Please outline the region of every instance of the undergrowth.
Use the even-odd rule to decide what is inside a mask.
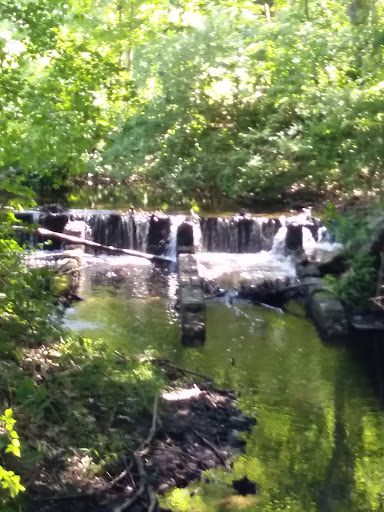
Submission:
[[[330,204],[325,212],[323,212],[323,218],[329,230],[334,236],[337,241],[343,243],[346,263],[348,269],[342,276],[338,277],[330,275],[325,276],[325,280],[328,286],[339,299],[350,309],[365,309],[370,307],[370,299],[375,295],[377,276],[377,272],[375,258],[371,251],[371,246],[370,239],[372,235],[370,227],[372,216],[364,215],[352,212],[348,214],[342,214],[338,213],[334,205]]]

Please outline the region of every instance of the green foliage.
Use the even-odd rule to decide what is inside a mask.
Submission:
[[[333,276],[326,276],[326,281],[331,290],[349,307],[367,307],[369,299],[374,296],[376,287],[377,271],[375,268],[375,260],[373,255],[369,253],[370,247],[368,242],[370,235],[369,223],[370,219],[368,216],[364,216],[352,213],[341,215],[331,203],[323,213],[323,218],[330,232],[335,236],[336,240],[344,244],[346,261],[348,269],[339,279]]]
[[[54,294],[54,277],[52,272],[46,268],[29,270],[25,267],[22,256],[23,249],[14,238],[14,227],[18,222],[11,208],[22,209],[22,204],[26,206],[31,204],[31,190],[21,184],[19,180],[6,177],[0,181],[0,197],[4,198],[4,203],[0,208],[0,352],[7,352],[19,342],[41,343],[55,338],[59,332],[59,316],[52,314],[58,308],[54,308],[55,299]]]
[[[67,193],[66,185],[73,175],[84,174],[86,183],[103,174],[124,181],[136,202],[189,204],[192,199],[205,207],[216,207],[225,202],[255,203],[259,197],[272,198],[299,191],[335,196],[355,194],[375,195],[380,192],[384,156],[382,51],[384,10],[381,3],[334,0],[325,3],[316,0],[309,5],[281,0],[269,5],[239,0],[201,2],[158,0],[149,4],[136,0],[127,2],[71,0],[59,7],[54,0],[19,1],[5,0],[0,7],[0,172],[14,170],[42,195],[52,198],[52,188]],[[97,186],[94,195],[103,194],[103,187]]]
[[[367,307],[369,298],[373,297],[375,293],[377,272],[374,267],[374,259],[372,255],[360,252],[357,252],[354,256],[349,257],[347,261],[349,266],[348,270],[340,279],[332,276],[327,276],[326,282],[337,296],[349,307]]]
[[[370,226],[371,216],[352,211],[340,213],[333,203],[328,203],[326,207],[321,213],[321,217],[329,232],[337,241],[345,246],[348,255],[353,255],[356,251],[361,250],[366,243],[370,235]],[[372,216],[376,215],[372,210]]]
[[[68,435],[78,446],[92,448],[98,452],[99,457],[126,449],[132,443],[128,432],[132,431],[139,416],[151,410],[155,394],[161,389],[162,381],[156,373],[151,363],[145,361],[141,363],[134,359],[121,361],[108,347],[106,342],[96,342],[76,336],[67,339],[66,343],[59,348],[62,353],[60,365],[75,368],[63,377],[59,372],[53,372],[45,384],[52,406],[55,410],[58,421],[65,421]],[[125,417],[125,435],[120,429],[113,428],[119,417]],[[65,397],[63,401],[63,390]]]
[[[9,408],[5,410],[3,415],[0,415],[0,450],[5,453],[10,453],[17,457],[21,456],[19,436],[14,428],[16,421],[13,417],[12,409]],[[5,491],[5,495],[0,495],[0,503],[4,504],[7,500],[7,494],[13,498],[25,489],[20,482],[20,476],[16,475],[13,471],[6,470],[3,466],[0,465],[0,481],[3,491]]]
[[[117,176],[127,176],[150,194],[161,184],[162,200],[188,203],[189,198],[214,208],[219,201],[237,200],[255,202],[258,196],[273,198],[289,192],[308,190],[337,195],[363,190],[375,195],[380,189],[382,162],[382,75],[372,63],[381,59],[381,53],[372,43],[382,29],[381,8],[376,4],[377,24],[356,26],[350,15],[348,4],[340,1],[328,2],[326,10],[320,2],[311,3],[311,20],[307,20],[300,3],[274,6],[270,21],[264,17],[262,7],[238,1],[211,5],[188,22],[179,14],[180,30],[168,32],[166,37],[141,43],[135,50],[133,73],[138,99],[117,131],[103,149],[98,170],[109,169]]]

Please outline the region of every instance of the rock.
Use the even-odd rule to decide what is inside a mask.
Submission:
[[[202,289],[203,291],[203,281],[201,277],[197,275],[190,277],[190,283],[192,287],[198,287]]]
[[[87,225],[84,221],[76,220],[69,220],[64,228],[64,234],[80,238],[87,239]],[[70,249],[75,248],[79,249],[83,251],[85,250],[85,245],[76,245],[66,243],[66,247]]]
[[[242,451],[246,445],[246,441],[243,439],[239,439],[238,436],[240,432],[239,430],[233,429],[227,436],[227,440],[228,446],[230,449],[234,449]]]
[[[303,240],[302,225],[294,224],[287,224],[287,231],[285,241],[285,246],[287,251],[299,251],[303,249]]]
[[[289,300],[290,296],[286,293],[285,288],[290,285],[290,279],[278,280],[268,281],[266,280],[257,285],[252,284],[250,285],[241,285],[238,295],[238,299],[247,299],[255,303],[264,303],[276,307],[281,307]]]
[[[229,418],[229,422],[230,422],[232,427],[240,431],[247,431],[251,430],[252,426],[256,425],[257,422],[256,418],[252,417],[246,417],[242,416],[238,417],[237,416],[233,416]]]
[[[181,332],[182,330],[182,343],[187,346],[199,346],[203,344],[205,340],[205,323],[201,322],[186,322],[182,324]]]
[[[77,269],[79,265],[77,260],[73,258],[64,258],[57,260],[56,268],[62,273],[69,272],[73,271]]]
[[[69,216],[64,213],[42,213],[39,219],[41,226],[51,231],[62,233],[68,221]],[[38,241],[40,242],[44,242],[45,247],[52,251],[61,249],[63,243],[61,240],[53,238],[48,245],[45,238]]]
[[[179,278],[198,276],[198,270],[196,261],[193,255],[189,254],[180,254],[178,258],[179,272]]]
[[[328,261],[324,261],[318,264],[318,269],[322,276],[327,275],[325,274],[339,275],[343,273],[347,270],[347,266],[346,259],[344,254],[340,253],[335,255],[330,259]]]
[[[326,287],[322,278],[314,277],[306,277],[301,280],[301,283],[305,285],[304,290],[305,294],[310,296],[316,292],[323,291],[327,288]]]
[[[337,258],[344,254],[344,248],[342,244],[336,243],[323,243],[315,246],[310,252],[309,258],[312,262],[317,263],[319,267],[323,265],[332,265],[332,261]]]
[[[273,219],[269,218],[266,222],[262,224],[261,234],[262,242],[262,249],[268,251],[272,250],[274,237],[278,231],[281,226],[281,223],[279,219]]]
[[[381,313],[367,313],[360,315],[353,315],[351,319],[351,326],[357,331],[365,333],[366,332],[370,333],[379,332],[381,333],[384,332],[384,319]]]
[[[346,314],[343,306],[341,302],[329,292],[314,292],[309,296],[308,301],[309,310],[322,336],[327,340],[331,340],[343,338],[348,335],[349,329]]]
[[[24,224],[33,224],[35,221],[34,216],[32,212],[14,212],[15,217]]]
[[[232,481],[232,486],[238,493],[239,494],[244,496],[250,494],[256,494],[258,491],[256,482],[249,479],[246,476],[241,479]]]
[[[308,263],[310,264],[303,265],[299,265],[297,269],[297,275],[299,279],[302,279],[308,277],[314,277],[316,278],[321,277],[321,273],[317,265],[313,263]]]
[[[203,281],[199,276],[196,261],[192,254],[183,253],[179,255],[178,259],[179,267],[178,277],[179,283],[179,302],[182,343],[187,346],[198,346],[203,344],[205,340],[205,304],[203,288]]]
[[[158,255],[163,253],[166,242],[169,238],[170,232],[170,217],[167,215],[162,213],[158,213],[152,215],[150,220],[148,233],[147,244],[147,252],[153,254]]]
[[[196,312],[201,311],[205,309],[203,289],[196,287],[190,286],[185,286],[180,289],[180,311]]]
[[[194,253],[194,244],[193,225],[188,222],[184,222],[178,227],[176,236],[177,242],[177,249],[178,253]]]
[[[47,204],[49,205],[44,205],[41,209],[42,212],[46,213],[50,213],[57,214],[64,213],[67,209],[63,207],[58,204]]]

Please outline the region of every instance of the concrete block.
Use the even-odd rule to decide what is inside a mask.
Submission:
[[[347,336],[349,332],[349,328],[346,314],[342,303],[335,297],[329,293],[325,292],[317,293],[313,293],[308,299],[310,312],[320,332],[325,339],[329,340],[342,338]]]

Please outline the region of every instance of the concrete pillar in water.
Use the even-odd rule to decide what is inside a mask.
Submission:
[[[196,260],[192,254],[183,253],[178,256],[178,272],[179,288],[180,310],[181,336],[182,343],[187,346],[200,346],[204,344],[205,340],[205,307],[204,294],[202,284],[202,279],[199,277]]]
[[[303,251],[303,238],[302,225],[294,223],[289,223],[287,226],[287,230],[285,242],[285,246],[287,251]]]
[[[85,222],[80,220],[69,220],[65,226],[63,232],[66,235],[74,236],[80,238],[86,239],[87,227]],[[81,251],[85,251],[85,245],[73,245],[66,242],[66,249],[80,249]]]
[[[187,222],[183,222],[177,229],[177,239],[176,243],[177,247],[177,254],[184,253],[194,253],[195,251],[194,242],[193,227],[191,223]]]

